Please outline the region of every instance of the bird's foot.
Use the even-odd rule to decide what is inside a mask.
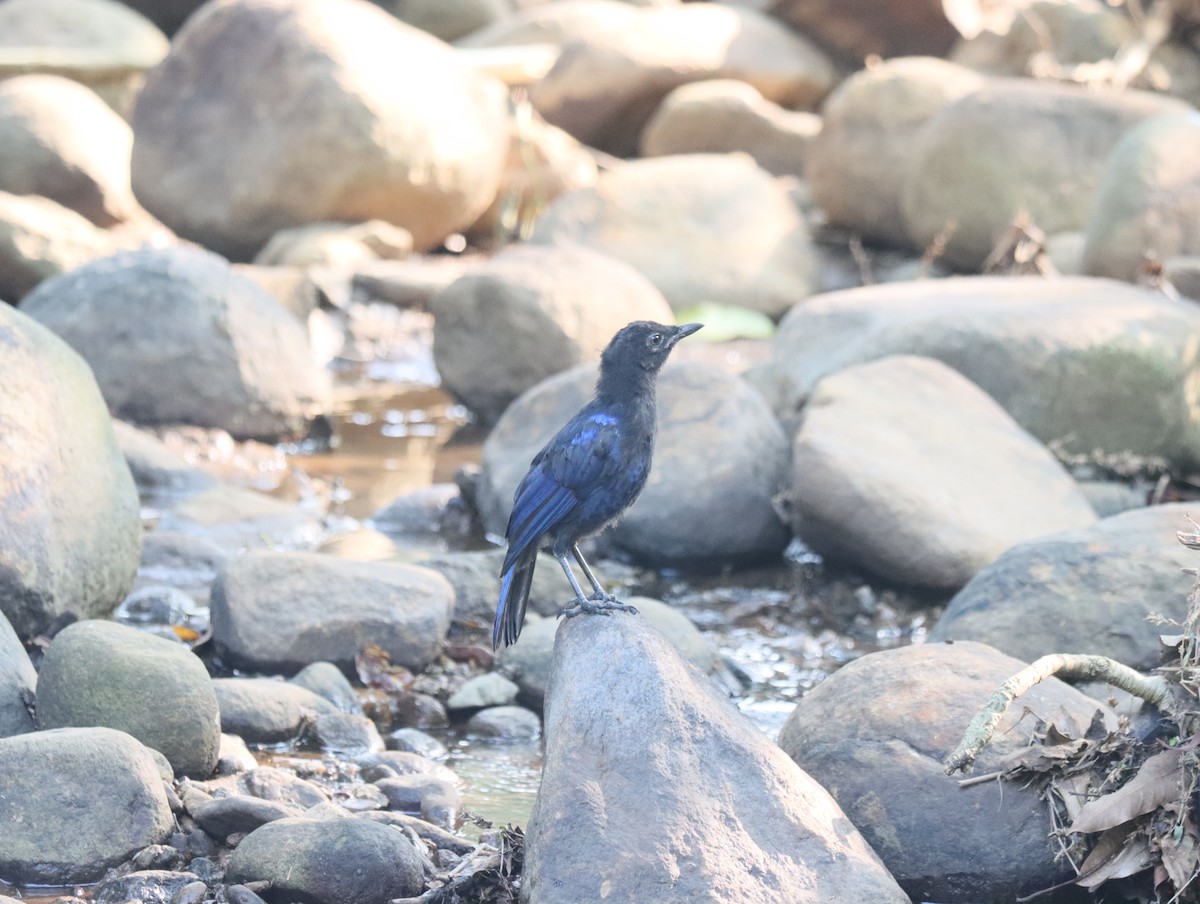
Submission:
[[[637,614],[638,610],[632,605],[621,603],[616,597],[609,594],[595,594],[591,597],[578,600],[575,605],[562,609],[558,617],[572,618],[581,614],[596,614],[609,615],[615,611],[627,612],[631,614]]]

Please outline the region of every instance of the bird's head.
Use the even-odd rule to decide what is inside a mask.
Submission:
[[[635,369],[654,374],[661,368],[673,347],[682,339],[702,328],[703,324],[665,325],[649,321],[634,321],[617,332],[602,354],[601,371]]]

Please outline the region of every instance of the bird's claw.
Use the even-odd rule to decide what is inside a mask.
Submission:
[[[598,595],[594,594],[591,598],[578,600],[575,605],[560,610],[559,617],[572,618],[581,614],[595,614],[610,615],[615,611],[637,614],[638,610],[632,605],[621,603],[616,597],[609,594]]]

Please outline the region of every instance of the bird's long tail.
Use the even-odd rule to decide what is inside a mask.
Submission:
[[[512,562],[507,570],[502,573],[500,593],[493,630],[493,650],[498,649],[502,642],[505,647],[515,643],[523,626],[532,579],[536,562],[537,551],[534,547]]]

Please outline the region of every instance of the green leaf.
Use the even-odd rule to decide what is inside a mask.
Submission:
[[[774,335],[775,326],[771,319],[762,313],[741,307],[711,303],[703,303],[677,312],[675,317],[679,323],[702,322],[706,327],[689,341],[719,342],[734,339],[769,339]]]

